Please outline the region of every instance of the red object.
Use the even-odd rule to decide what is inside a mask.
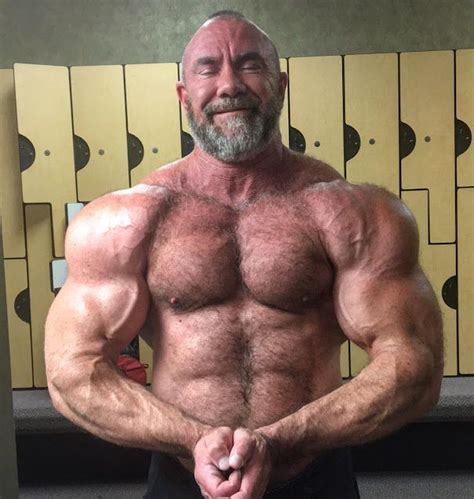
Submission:
[[[123,371],[126,376],[135,381],[143,385],[146,385],[146,369],[149,365],[140,363],[137,359],[128,355],[120,355],[118,361],[117,366]]]

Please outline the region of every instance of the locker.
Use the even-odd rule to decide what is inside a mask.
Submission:
[[[90,154],[87,164],[77,171],[78,200],[82,202],[91,200],[103,194],[117,190],[130,187],[128,157],[123,68],[117,64],[109,66],[92,66],[72,67],[70,71],[74,130],[75,134],[83,139],[88,147]]]
[[[25,138],[20,140],[22,170],[21,177],[24,203],[50,203],[52,208],[54,243],[54,254],[59,257],[64,255],[65,203],[76,201],[76,193],[71,113],[68,69],[64,67],[45,66],[25,64],[15,64],[15,85],[19,134]]]
[[[459,300],[458,310],[459,324],[459,372],[462,374],[474,374],[474,188],[464,188],[458,190],[458,278]]]
[[[345,85],[345,102],[346,122],[355,128],[360,136],[360,148],[357,154],[346,163],[347,180],[356,183],[367,182],[382,186],[399,196],[399,143],[398,94],[398,54],[370,54],[368,55],[352,55],[344,57]]]
[[[131,170],[132,186],[136,184],[144,177],[156,169],[181,157],[179,103],[175,90],[178,72],[176,63],[168,64],[137,64],[125,66],[126,96],[127,106],[128,128],[129,132],[140,139],[143,150],[143,158],[139,164]]]
[[[341,347],[340,358],[341,377],[346,378],[350,376],[349,363],[349,341],[345,341]]]
[[[404,53],[400,54],[400,96],[401,120],[414,130],[416,137],[416,145],[413,151],[402,160],[402,189],[428,189],[430,193],[429,198],[429,241],[433,243],[455,242],[455,217],[454,126],[454,59],[452,50],[432,52]]]
[[[472,145],[472,135],[474,128],[474,49],[456,50],[456,117],[469,127],[470,134],[462,134],[462,138],[458,136],[458,130],[456,130],[457,139],[461,150],[465,150],[457,157],[457,174],[458,186],[474,186],[474,145]],[[471,140],[467,140],[470,135]]]
[[[457,375],[458,371],[457,360],[456,310],[448,306],[443,298],[443,288],[448,279],[456,275],[456,246],[452,244],[445,244],[437,245],[428,243],[428,191],[404,191],[402,195],[402,199],[416,217],[420,235],[420,263],[433,288],[441,308],[444,324],[445,346],[445,375]]]
[[[21,182],[19,163],[17,126],[14,88],[13,69],[1,69],[0,74],[0,211],[3,223],[3,250],[5,258],[19,258],[25,256],[25,244]]]
[[[49,205],[26,205],[25,210],[25,216],[27,240],[29,286],[30,297],[33,369],[34,387],[46,387],[46,380],[44,358],[44,326],[47,314],[54,297],[51,287],[50,263],[53,258],[51,235],[51,213]]]
[[[285,98],[280,118],[280,128],[282,139],[283,144],[289,148],[289,122],[288,97],[289,89],[288,85],[285,94]],[[280,58],[280,68],[282,72],[286,72],[288,75],[288,61],[284,58]]]
[[[5,269],[5,275],[7,306],[8,330],[10,350],[10,355],[12,382],[12,388],[31,388],[33,384],[32,371],[32,352],[30,323],[30,313],[26,261],[23,259],[10,259],[4,261]]]
[[[326,57],[297,57],[289,59],[289,72],[290,84],[289,95],[290,125],[299,131],[304,138],[306,153],[328,163],[344,176],[344,142],[342,60],[341,56],[328,56]]]

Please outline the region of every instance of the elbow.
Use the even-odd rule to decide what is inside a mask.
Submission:
[[[47,386],[53,407],[62,415],[68,419],[73,420],[72,414],[74,411],[74,405],[78,405],[80,400],[79,391],[84,384],[84,374],[75,369],[70,366],[67,369],[60,366],[55,367],[47,366]]]
[[[418,383],[419,388],[417,396],[419,412],[420,416],[436,407],[440,397],[441,386],[443,375],[443,365],[437,365],[432,361],[429,366],[425,366],[425,368],[418,379]]]
[[[47,372],[47,384],[48,390],[53,407],[61,414],[66,417],[68,417],[67,410],[66,395],[68,394],[69,388],[72,384],[68,378],[70,378],[70,374],[62,374],[58,372],[60,370],[48,369]]]
[[[425,392],[425,397],[424,395],[425,403],[424,412],[432,410],[438,403],[440,396],[442,379],[443,377],[443,370],[442,365],[439,369],[439,367],[434,369],[429,379]]]

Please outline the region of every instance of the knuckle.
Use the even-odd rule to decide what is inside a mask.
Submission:
[[[223,435],[228,436],[232,435],[233,432],[231,428],[226,426],[224,426],[219,428],[218,427],[218,431]]]
[[[221,448],[221,446],[217,443],[210,443],[212,444],[208,445],[208,450],[210,454],[218,452]]]

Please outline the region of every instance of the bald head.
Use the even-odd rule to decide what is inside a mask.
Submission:
[[[182,81],[185,81],[187,71],[189,71],[189,62],[190,56],[195,48],[203,46],[203,40],[212,42],[212,33],[219,33],[219,24],[233,24],[235,27],[239,25],[247,31],[249,38],[254,39],[264,51],[267,59],[268,66],[276,73],[280,72],[279,56],[275,45],[266,33],[257,25],[238,12],[229,10],[223,10],[212,14],[201,26],[196,32],[186,46],[183,53],[182,62]],[[218,37],[213,41],[217,43]]]

